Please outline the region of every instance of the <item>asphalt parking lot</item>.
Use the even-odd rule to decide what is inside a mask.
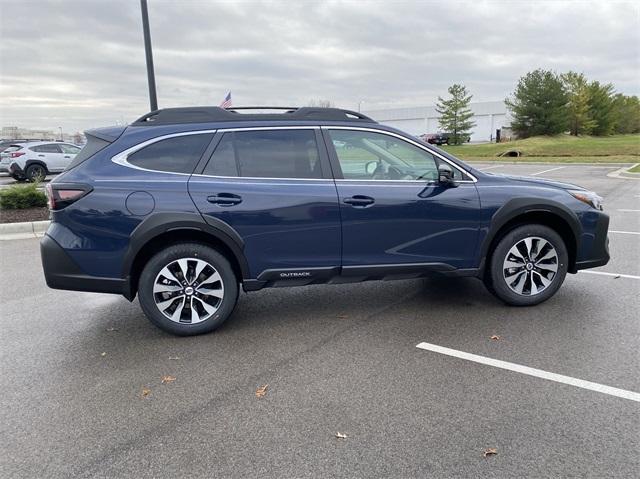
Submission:
[[[417,280],[265,290],[241,295],[235,314],[217,333],[193,338],[175,338],[155,329],[144,317],[137,305],[117,296],[48,290],[41,271],[37,240],[0,241],[2,271],[0,335],[0,477],[549,477],[636,477],[640,466],[640,352],[640,181],[607,178],[616,166],[593,166],[485,164],[477,166],[488,171],[536,176],[577,183],[601,193],[610,219],[612,261],[606,267],[569,276],[556,296],[535,308],[512,308],[499,303],[475,279]],[[627,397],[542,378],[416,347],[422,342],[627,391]],[[264,397],[256,398],[256,388],[268,384]],[[498,453],[485,457],[483,452],[491,447]],[[168,375],[176,379],[163,385],[161,378]]]
[[[11,177],[10,177],[8,173],[4,172],[0,172],[0,188],[12,186],[13,185],[19,184],[21,183],[16,181]],[[47,182],[55,178],[55,175],[49,175],[45,177],[44,182]]]

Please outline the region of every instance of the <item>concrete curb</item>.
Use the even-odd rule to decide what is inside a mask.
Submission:
[[[636,164],[619,169],[614,171],[607,174],[608,177],[620,179],[636,180],[640,180],[640,173],[630,173],[628,170],[640,164],[640,163],[636,163]]]
[[[5,240],[12,240],[23,239],[38,238],[42,237],[48,228],[51,221],[45,220],[47,221],[24,222],[20,223],[8,223],[0,224],[0,241]]]

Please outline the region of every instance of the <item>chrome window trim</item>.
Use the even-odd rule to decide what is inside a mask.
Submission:
[[[293,178],[281,177],[277,178],[271,177],[260,177],[238,176],[219,176],[215,175],[195,174],[195,173],[190,176],[198,177],[213,178],[229,180],[275,180],[280,181],[284,180],[289,181],[323,181],[333,183],[334,180],[331,178]]]
[[[195,131],[183,132],[169,134],[155,137],[133,146],[117,154],[111,158],[111,161],[116,164],[126,167],[142,171],[183,176],[191,176],[191,173],[172,172],[161,170],[155,170],[139,167],[128,162],[128,156],[140,150],[145,147],[157,142],[167,139],[177,137],[211,133],[215,134],[218,130],[199,130]]]
[[[198,130],[174,133],[163,135],[146,140],[115,155],[110,159],[114,164],[142,171],[182,176],[192,176],[224,179],[271,180],[312,181],[359,182],[366,182],[379,185],[386,183],[409,183],[425,185],[425,180],[384,180],[313,178],[282,178],[260,177],[233,177],[173,172],[143,168],[132,164],[127,161],[130,155],[145,147],[162,140],[175,137],[222,132],[249,131],[290,130],[300,130],[304,129],[315,130],[324,130],[339,129],[344,130],[367,131],[392,136],[407,142],[437,157],[471,178],[473,180],[460,180],[456,183],[477,183],[477,178],[469,172],[438,153],[410,139],[398,134],[374,128],[347,126],[325,126],[306,125],[302,126],[275,126],[253,127],[221,128],[209,130]]]
[[[374,128],[345,126],[321,126],[321,129],[326,130],[341,130],[366,131],[391,136],[407,142],[431,154],[444,161],[465,175],[473,179],[471,180],[457,180],[456,183],[477,183],[478,179],[472,174],[455,163],[451,161],[437,152],[417,142],[398,134],[384,130]],[[424,184],[424,180],[385,180],[353,179],[341,179],[336,181],[376,182],[381,181],[420,183]]]

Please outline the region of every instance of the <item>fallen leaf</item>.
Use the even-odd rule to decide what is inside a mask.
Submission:
[[[265,396],[268,386],[268,384],[265,384],[257,389],[255,393],[256,397],[260,398]]]
[[[171,357],[171,356],[167,359],[172,360],[177,360],[181,359],[181,358],[177,356]]]
[[[112,327],[108,328],[107,327],[106,331],[111,332],[118,331],[118,328]]]
[[[340,319],[347,319],[350,317],[347,315],[338,315],[337,318]]]
[[[103,357],[105,357],[107,353],[106,352],[102,352],[101,355]]]
[[[501,336],[497,335],[492,335],[490,339],[496,341],[501,340]]]
[[[493,455],[497,455],[497,448],[488,448],[486,449],[485,449],[483,454],[485,458],[486,457]]]
[[[150,389],[144,388],[143,388],[141,393],[141,397],[144,398],[145,398],[150,395],[151,391]]]
[[[348,436],[345,434],[338,432],[335,435],[336,438],[341,439],[346,439]]]
[[[618,275],[617,275],[613,278],[616,279],[618,279],[622,276]]]
[[[161,378],[162,385],[163,384],[167,384],[175,381],[176,379],[177,378],[169,375],[166,375]]]

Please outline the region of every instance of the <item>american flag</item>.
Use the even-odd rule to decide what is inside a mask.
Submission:
[[[231,92],[229,91],[227,95],[223,101],[220,105],[221,108],[228,108],[232,106]]]

